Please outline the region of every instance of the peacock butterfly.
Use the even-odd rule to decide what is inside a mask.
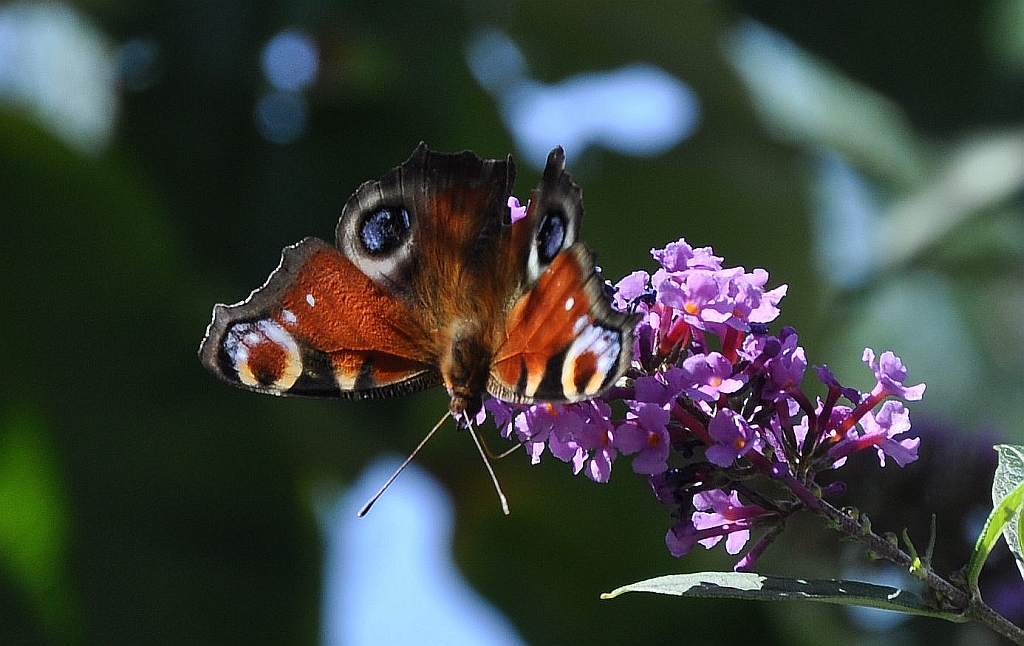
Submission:
[[[268,394],[344,398],[390,397],[444,384],[450,397],[449,410],[464,425],[480,410],[485,393],[511,403],[567,403],[593,398],[611,387],[625,372],[631,360],[635,316],[613,310],[590,251],[576,236],[584,213],[580,189],[565,170],[565,156],[560,146],[550,152],[539,187],[533,192],[524,216],[514,221],[510,198],[516,170],[512,160],[482,160],[470,151],[448,154],[430,151],[422,142],[408,160],[376,181],[364,183],[346,203],[337,226],[335,247],[311,236],[283,250],[280,264],[263,286],[235,305],[217,304],[199,351],[202,363],[218,377],[236,386]]]

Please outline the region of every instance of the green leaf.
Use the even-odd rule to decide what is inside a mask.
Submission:
[[[1018,547],[1023,554],[1024,552],[1024,533],[1018,531]],[[1017,521],[1018,530],[1021,524],[1022,519],[1024,519],[1024,508],[1022,508],[1020,512],[1017,516]],[[1018,566],[1020,569],[1021,563],[1019,555],[1017,559]],[[1022,576],[1024,576],[1024,572],[1022,572]]]
[[[795,579],[737,572],[704,572],[689,574],[667,575],[631,584],[602,595],[602,599],[610,599],[627,592],[644,592],[687,597],[726,598],[756,600],[801,600],[869,607],[917,615],[936,617],[955,622],[964,622],[965,618],[956,614],[937,610],[926,605],[919,595],[901,589],[855,581]]]
[[[1024,447],[1012,445],[998,445],[994,447],[998,454],[998,463],[993,480],[992,493],[994,508],[988,518],[978,539],[968,568],[967,579],[971,589],[976,591],[978,578],[984,563],[1000,536],[1004,536],[1008,546],[1013,554],[1022,576],[1024,576],[1024,546],[1020,532],[1021,513],[1024,508]]]
[[[42,621],[53,637],[62,641],[73,637],[76,611],[65,568],[65,560],[69,531],[69,506],[57,460],[46,429],[39,416],[17,405],[0,424],[0,558],[0,576],[5,576],[21,590],[35,607]]]

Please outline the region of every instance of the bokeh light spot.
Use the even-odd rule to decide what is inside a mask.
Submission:
[[[305,89],[315,81],[319,67],[319,53],[316,43],[309,34],[295,29],[286,29],[275,34],[267,43],[263,49],[261,59],[263,72],[268,82],[278,90],[289,91],[300,91]]]
[[[308,106],[305,98],[300,93],[275,90],[266,93],[258,100],[255,109],[255,121],[260,134],[269,141],[280,144],[292,143],[302,137],[307,128],[308,120]]]

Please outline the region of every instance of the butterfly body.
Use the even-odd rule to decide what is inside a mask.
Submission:
[[[534,191],[525,217],[512,223],[508,203],[516,173],[512,160],[482,160],[469,151],[453,154],[431,152],[422,143],[408,160],[376,181],[364,183],[346,203],[337,227],[335,247],[312,237],[284,249],[280,265],[262,286],[237,305],[217,305],[199,354],[204,364],[219,377],[238,386],[269,394],[353,398],[393,396],[443,384],[450,397],[450,411],[460,418],[478,412],[485,393],[513,403],[578,401],[596,396],[612,385],[629,366],[634,317],[612,310],[590,252],[576,237],[583,211],[580,190],[565,171],[562,149],[552,151],[539,187]]]

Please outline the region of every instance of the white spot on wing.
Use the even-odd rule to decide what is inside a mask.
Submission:
[[[284,309],[281,313],[281,317],[284,322],[289,325],[294,326],[297,322],[297,318],[295,314],[290,310]]]
[[[584,329],[587,325],[589,321],[589,317],[585,315],[577,318],[573,326],[573,335],[579,336]]]
[[[307,294],[305,298],[306,301],[310,307],[314,307],[315,305],[315,300],[312,294],[313,293],[307,293]]]
[[[566,311],[571,311],[575,304],[575,300],[574,298],[570,296],[566,301],[564,306]]]

